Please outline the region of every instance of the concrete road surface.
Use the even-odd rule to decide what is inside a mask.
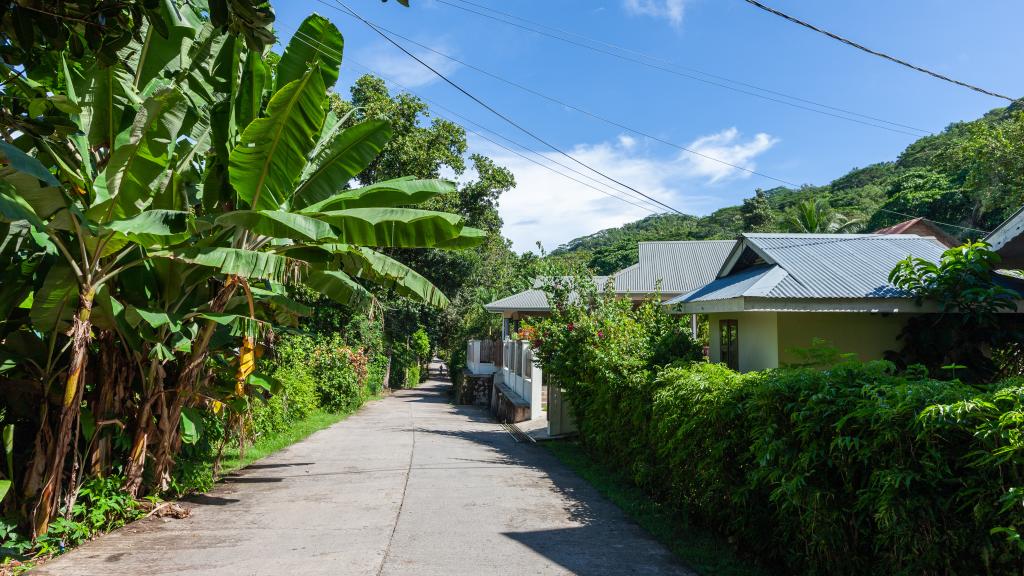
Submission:
[[[190,499],[192,516],[184,520],[149,518],[102,537],[40,567],[31,574],[75,576],[238,575],[408,575],[412,576],[499,575],[693,575],[619,510],[539,446],[518,443],[482,409],[449,405],[445,383],[432,381],[414,390],[402,391],[366,406],[353,416],[226,479],[210,493]]]

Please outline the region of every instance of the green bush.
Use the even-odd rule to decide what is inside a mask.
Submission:
[[[65,549],[77,546],[97,534],[111,531],[145,515],[145,511],[135,499],[121,489],[124,479],[118,476],[92,477],[83,483],[71,511],[62,510],[63,515],[50,524],[47,532],[36,540],[37,551],[43,555],[64,553]]]
[[[880,362],[845,362],[827,369],[787,368],[742,375],[715,364],[696,363],[667,367],[648,385],[623,380],[606,386],[583,385],[586,400],[576,403],[582,440],[599,459],[631,474],[634,481],[675,510],[727,536],[739,550],[784,573],[821,574],[1006,574],[1024,571],[1024,550],[1018,532],[1024,529],[1024,395],[1024,382],[1008,382],[993,392],[982,392],[960,383],[923,378],[919,369],[897,374],[892,363]]]
[[[389,384],[390,388],[412,388],[418,385],[422,376],[421,371],[422,354],[429,354],[429,340],[424,341],[426,334],[421,329],[413,334],[409,344],[399,341],[393,342],[391,350],[391,368]],[[422,332],[422,338],[418,337]]]

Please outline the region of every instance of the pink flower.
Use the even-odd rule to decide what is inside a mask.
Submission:
[[[599,330],[597,334],[598,338],[604,338],[604,334],[603,331]]]

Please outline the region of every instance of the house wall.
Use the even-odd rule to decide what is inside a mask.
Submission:
[[[773,312],[739,312],[735,313],[708,313],[710,338],[709,349],[709,358],[711,362],[720,362],[720,334],[719,323],[721,319],[737,319],[739,349],[738,354],[739,371],[745,372],[777,367],[779,359],[778,350],[778,318],[780,314]]]
[[[886,351],[900,349],[899,334],[911,315],[905,314],[807,312],[809,313],[778,313],[778,346],[781,365],[796,362],[800,359],[790,351],[794,348],[809,348],[814,338],[821,338],[843,353],[855,353],[861,361],[882,359]]]
[[[820,312],[739,312],[735,313],[712,313],[708,315],[710,332],[709,359],[713,362],[720,362],[720,338],[719,321],[723,319],[737,319],[739,347],[739,371],[746,372],[776,367],[800,361],[799,357],[790,351],[795,348],[809,348],[815,338],[823,339],[843,353],[855,353],[860,360],[882,359],[887,350],[898,350],[900,346],[898,336],[910,315],[896,314]]]

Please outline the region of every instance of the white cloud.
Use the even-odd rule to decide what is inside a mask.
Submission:
[[[515,251],[535,250],[539,240],[548,251],[574,238],[643,218],[652,212],[609,196],[486,143],[473,141],[470,148],[481,151],[512,171],[517,181],[516,188],[502,195],[499,208],[504,224],[503,233],[512,240]],[[648,157],[635,138],[623,134],[613,142],[577,145],[570,153],[574,157],[658,200],[687,213],[704,213],[723,204],[721,193],[708,193],[699,189],[736,177],[748,177],[749,173],[685,153],[665,158]],[[776,143],[776,139],[766,134],[758,134],[748,141],[743,141],[738,130],[731,128],[718,133],[698,138],[690,147],[737,165],[753,169],[753,159]],[[532,156],[535,160],[560,163],[584,173],[588,170],[553,152]],[[617,188],[614,184],[600,186],[564,167],[552,166],[558,171],[610,193]],[[631,198],[632,203],[645,204],[642,200]],[[615,195],[626,196],[625,192],[618,191]]]
[[[668,20],[672,26],[678,27],[682,24],[685,10],[685,0],[624,0],[623,5],[627,12],[631,14],[651,16]]]
[[[374,73],[411,89],[433,83],[440,79],[436,74],[405,54],[389,45],[379,43],[367,49],[360,50],[358,59],[361,64],[371,69]],[[416,56],[444,75],[450,75],[461,67],[459,64],[436,53],[425,50],[410,49]],[[441,39],[422,40],[423,44],[430,46],[441,52],[454,55],[454,50]]]
[[[750,173],[735,167],[752,170],[756,169],[753,159],[770,149],[779,141],[766,133],[759,133],[747,141],[741,141],[740,132],[733,126],[715,134],[700,137],[686,147],[706,156],[685,153],[680,158],[688,167],[687,171],[690,176],[707,178],[712,183],[734,176],[749,177]]]

